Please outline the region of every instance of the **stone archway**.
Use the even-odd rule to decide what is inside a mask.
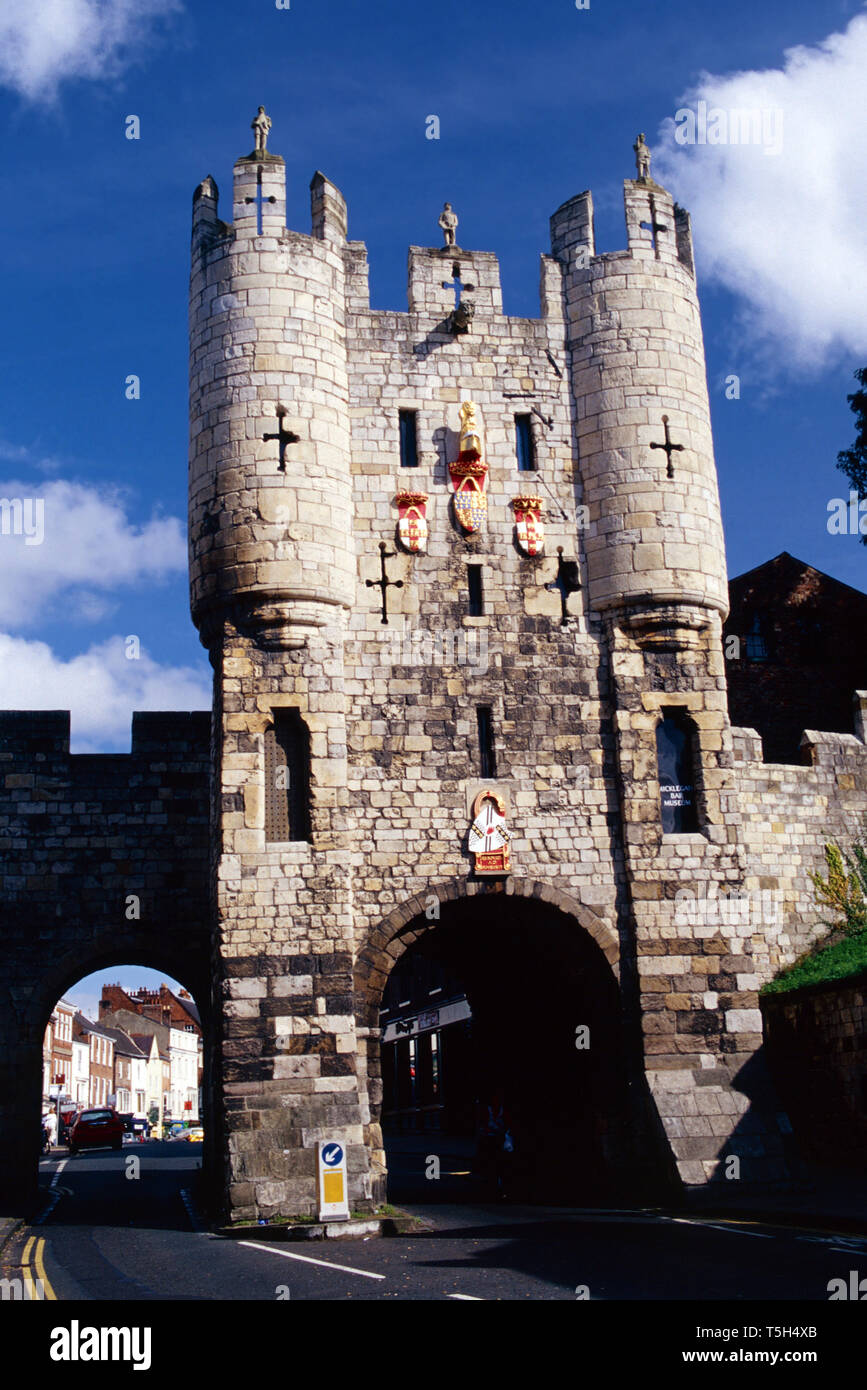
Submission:
[[[511,1106],[524,1126],[524,1149],[539,1152],[545,1134],[561,1135],[572,1125],[572,1148],[584,1143],[590,1169],[590,1152],[608,1155],[614,1189],[627,1159],[629,1106],[618,973],[618,943],[610,929],[595,913],[548,884],[511,879],[506,892],[455,884],[440,885],[397,909],[373,930],[359,953],[355,969],[356,1012],[359,1028],[359,1076],[370,1103],[366,1137],[378,1200],[385,1198],[387,1167],[381,1119],[383,1096],[379,1010],[390,974],[399,960],[405,969],[414,955],[433,952],[465,972],[472,1001],[480,1089],[488,1074],[505,1072],[513,1092]],[[594,1055],[579,1054],[577,1029],[588,1024]],[[501,1057],[490,1038],[502,1035]],[[529,980],[536,997],[525,997]],[[530,1094],[532,1078],[537,1100]]]
[[[203,1103],[208,1107],[214,1063],[214,1036],[207,955],[198,932],[163,932],[156,943],[137,926],[82,934],[78,942],[66,940],[59,954],[46,964],[32,953],[11,963],[0,1003],[5,1004],[0,1021],[0,1128],[5,1135],[2,1192],[12,1211],[25,1211],[35,1200],[38,1182],[38,1122],[41,1106],[42,1049],[45,1026],[56,1003],[76,982],[97,971],[129,963],[160,971],[182,982],[191,993],[199,1009],[204,1035]],[[208,1153],[204,1155],[205,1167],[209,1167]]]
[[[435,925],[437,919],[426,916],[433,901],[441,907],[466,898],[489,896],[486,885],[454,881],[445,884],[433,885],[393,910],[370,933],[357,958],[355,970],[355,989],[356,1017],[361,1028],[376,1027],[378,1020],[378,1010],[386,978],[396,960],[421,933]],[[594,941],[615,975],[619,978],[619,942],[614,932],[595,912],[558,888],[543,881],[509,878],[502,895],[545,903],[571,917]],[[409,925],[417,920],[419,926],[407,932]]]

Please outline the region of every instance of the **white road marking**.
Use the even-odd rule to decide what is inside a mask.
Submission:
[[[56,1191],[51,1195],[49,1203],[38,1217],[34,1221],[33,1225],[39,1225],[43,1224],[56,1206],[60,1199],[60,1193]]]
[[[773,1235],[744,1229],[740,1227],[719,1225],[715,1223],[685,1218],[662,1218],[676,1224],[685,1224],[702,1229],[714,1229],[729,1233],[750,1236],[754,1238],[775,1239]]]
[[[180,1194],[181,1198],[192,1226],[195,1233],[200,1234],[209,1234],[207,1229],[199,1218],[191,1192],[187,1189],[181,1189]]]
[[[851,1240],[839,1235],[829,1236],[820,1236],[811,1234],[798,1236],[799,1241],[806,1243],[814,1243],[828,1245],[838,1253],[861,1254],[867,1253],[867,1242],[854,1236]],[[840,1240],[842,1245],[836,1246],[834,1242]]]
[[[339,1271],[379,1280],[385,1280],[386,1276],[379,1274],[298,1254],[294,1252],[276,1248],[272,1246],[249,1241],[239,1241],[240,1245],[274,1254],[283,1257],[317,1265],[333,1270]]]
[[[457,1293],[451,1293],[446,1296],[452,1299],[466,1301],[485,1301],[481,1297]]]
[[[50,1188],[56,1188],[59,1177],[63,1171],[69,1160],[68,1157],[62,1160],[55,1171],[54,1175],[50,1184]]]

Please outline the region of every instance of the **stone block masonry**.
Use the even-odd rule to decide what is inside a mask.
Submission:
[[[385,1194],[379,1007],[391,969],[412,944],[448,930],[477,962],[478,941],[491,941],[491,972],[503,970],[495,933],[520,941],[511,988],[546,962],[513,1027],[546,1028],[545,991],[557,986],[585,1000],[610,1054],[588,1062],[600,1122],[594,1136],[627,1196],[644,1184],[784,1181],[787,1126],[763,1064],[759,987],[819,931],[807,873],[822,864],[822,841],[867,808],[867,749],[861,737],[807,733],[811,767],[764,766],[754,733],[729,724],[721,633],[727,605],[726,570],[688,216],[650,179],[625,181],[626,250],[597,254],[590,194],[570,199],[551,218],[551,251],[541,256],[541,316],[504,315],[496,256],[458,247],[410,247],[407,312],[371,308],[364,243],[347,240],[347,205],[323,173],[312,178],[310,234],[285,228],[285,170],[280,157],[260,150],[235,163],[233,224],[219,219],[216,183],[207,178],[194,193],[190,312],[190,574],[192,614],[216,672],[209,744],[173,744],[172,716],[149,728],[167,743],[124,762],[131,802],[116,824],[129,871],[141,867],[145,897],[165,869],[180,892],[150,938],[152,956],[184,950],[186,984],[209,995],[209,1168],[222,1214],[230,1221],[316,1213],[316,1141],[337,1138],[348,1151],[352,1207],[371,1209]],[[2,810],[44,816],[44,833],[64,837],[76,824],[75,800],[39,801],[43,759],[64,758],[57,716],[17,716],[8,725]],[[285,710],[294,710],[308,741],[309,837],[281,842],[271,838],[266,758]],[[694,827],[662,830],[657,735],[666,714],[687,731]],[[511,871],[497,883],[476,877],[467,841],[473,797],[489,785],[506,803]],[[463,401],[474,401],[486,475],[486,517],[474,532],[460,525],[452,494]],[[29,878],[32,839],[19,830],[6,844],[19,923],[39,896],[45,923],[58,885]],[[172,849],[139,809],[137,778],[165,780],[153,801],[171,807],[186,774],[196,786]],[[426,494],[427,543],[414,553],[398,538],[398,492]],[[512,499],[539,496],[545,545],[533,555],[520,543]],[[402,466],[400,412],[411,413],[418,465]],[[26,741],[26,719],[50,719],[51,748]],[[37,979],[38,962],[19,931],[20,979]],[[533,469],[518,468],[517,417],[530,441]],[[92,967],[87,924],[80,923],[82,974]],[[86,853],[70,873],[89,883]],[[389,584],[382,613],[381,545]],[[204,741],[208,715],[189,718]],[[480,708],[492,741],[480,744]]]
[[[2,1189],[11,1202],[21,1202],[33,1188],[36,1173],[32,1140],[40,1111],[43,1032],[57,999],[83,976],[102,967],[131,962],[158,969],[182,981],[195,997],[209,1032],[211,914],[208,899],[210,720],[209,713],[134,714],[131,753],[118,755],[70,755],[68,712],[0,712],[0,847],[2,907],[0,914],[0,1122],[7,1137]]]
[[[792,992],[762,996],[762,1011],[771,1072],[791,1118],[796,1137],[804,1154],[822,1164],[862,1172],[867,1151],[867,1121],[864,1102],[867,1095],[867,975],[833,981]]]

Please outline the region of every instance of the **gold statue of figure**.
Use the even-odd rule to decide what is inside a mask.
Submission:
[[[466,401],[460,407],[461,424],[459,453],[461,459],[482,459],[482,444],[479,424],[476,416],[477,406],[474,402]]]

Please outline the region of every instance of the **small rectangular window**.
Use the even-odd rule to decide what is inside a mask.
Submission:
[[[698,830],[695,778],[695,726],[685,709],[674,707],[661,710],[662,717],[657,725],[656,736],[661,805],[661,822],[663,834],[690,833]]]
[[[478,564],[470,564],[467,568],[469,604],[468,615],[472,617],[479,617],[484,615],[484,601],[482,567]]]
[[[492,779],[496,777],[496,764],[493,735],[492,708],[487,706],[479,706],[477,710],[477,716],[481,773],[482,778]]]
[[[309,732],[297,708],[273,710],[273,725],[265,731],[265,837],[267,842],[297,841],[310,840],[309,780],[310,772]]]
[[[758,661],[768,660],[768,650],[760,617],[757,613],[754,617],[752,625],[745,635],[745,654],[749,660]]]
[[[399,410],[400,457],[400,467],[418,467],[417,432],[417,412],[413,410]]]
[[[515,417],[516,443],[516,452],[519,471],[536,471],[536,461],[530,414],[519,414]]]

